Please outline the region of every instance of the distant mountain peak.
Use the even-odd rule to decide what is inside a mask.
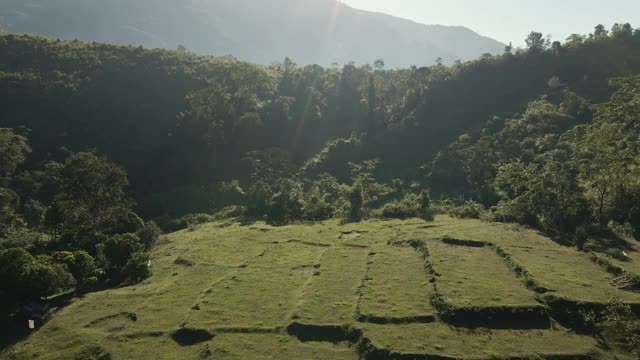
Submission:
[[[484,53],[500,53],[504,48],[504,44],[478,34],[462,26],[427,25],[381,13],[356,9],[338,0],[272,0],[268,2],[253,0],[150,0],[134,3],[124,0],[71,0],[61,1],[39,0],[5,0],[0,6],[0,27],[6,31],[32,33],[62,38],[172,48],[182,45],[194,52],[215,55],[232,55],[241,59],[266,64],[281,60],[288,56],[300,64],[316,63],[322,65],[347,62],[370,63],[381,57],[390,67],[404,67],[412,65],[431,65],[440,57],[448,64],[458,59],[467,60],[478,57]]]

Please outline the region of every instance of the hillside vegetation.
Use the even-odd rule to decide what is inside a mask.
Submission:
[[[590,35],[572,35],[567,41],[550,43],[539,31],[528,35],[526,49],[504,48],[504,53],[446,67],[441,60],[429,67],[387,70],[382,59],[372,65],[298,66],[288,58],[267,68],[230,58],[200,56],[189,52],[51,39],[30,35],[0,34],[0,345],[10,357],[41,351],[31,341],[50,342],[40,356],[116,358],[138,351],[158,351],[159,356],[188,350],[228,356],[269,349],[283,357],[309,353],[308,357],[425,358],[495,357],[604,358],[614,353],[640,354],[640,328],[636,298],[640,285],[640,267],[635,260],[640,232],[640,29],[619,23],[609,31],[598,25]],[[24,341],[25,303],[62,308],[53,320]]]
[[[118,359],[122,358],[279,359],[420,359],[441,358],[506,359],[510,358],[587,359],[631,358],[615,342],[603,343],[602,330],[590,330],[587,312],[609,305],[615,299],[636,309],[640,306],[640,294],[619,290],[610,284],[614,276],[588,255],[560,245],[532,231],[500,224],[438,216],[433,223],[414,219],[403,221],[374,221],[342,226],[338,221],[280,227],[258,223],[242,225],[232,221],[212,223],[168,235],[152,253],[153,276],[137,285],[93,293],[73,300],[40,330],[1,356],[7,359]],[[640,270],[637,245],[628,244],[631,257],[626,265]]]

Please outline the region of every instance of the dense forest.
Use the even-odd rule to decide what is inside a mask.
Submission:
[[[373,217],[392,218],[429,217],[438,212],[529,225],[584,247],[612,245],[604,239],[640,234],[639,132],[640,90],[640,30],[621,23],[608,31],[599,25],[591,35],[573,35],[564,42],[551,42],[540,33],[531,32],[525,49],[505,48],[504,54],[446,66],[439,60],[431,67],[386,70],[383,59],[364,66],[348,64],[326,68],[315,65],[299,67],[290,58],[267,68],[229,58],[203,57],[184,51],[155,50],[9,34],[0,35],[0,290],[8,304],[25,298],[46,296],[73,289],[82,291],[140,280],[148,275],[148,251],[157,243],[162,229],[169,232],[214,219],[234,217],[280,224],[340,217],[350,222]]]

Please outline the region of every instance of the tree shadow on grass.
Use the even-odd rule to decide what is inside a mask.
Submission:
[[[32,330],[28,327],[28,321],[32,320],[28,314],[23,311],[18,303],[13,301],[11,302],[5,301],[0,304],[0,352],[1,352],[23,340],[43,326],[48,319],[44,321],[38,320],[35,324],[36,329]],[[76,293],[69,293],[60,295],[43,302],[47,309],[57,309],[56,311],[69,305],[74,298],[81,298],[85,295],[80,295]]]
[[[4,318],[0,319],[0,352],[14,345],[28,336],[31,332],[28,328],[27,319],[24,319],[24,321],[19,321],[18,319],[11,317],[13,318]]]
[[[198,329],[182,328],[175,331],[171,336],[173,340],[177,343],[182,346],[189,346],[208,341],[214,338],[215,335],[203,329]]]
[[[599,229],[598,231],[590,234],[588,240],[578,240],[575,236],[554,232],[540,232],[540,234],[549,238],[553,241],[560,245],[570,247],[577,246],[579,250],[588,251],[593,251],[602,253],[606,253],[619,260],[624,261],[629,261],[629,259],[623,256],[623,251],[628,253],[637,251],[628,241],[620,237],[610,230],[608,229]]]

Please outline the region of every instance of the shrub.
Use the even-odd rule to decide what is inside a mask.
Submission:
[[[30,295],[40,297],[50,296],[76,287],[76,281],[66,265],[53,262],[50,256],[43,255],[37,257],[34,266],[30,271],[29,283]]]
[[[392,219],[390,218],[405,219],[417,216],[416,215],[416,210],[414,207],[408,206],[401,201],[395,201],[387,203],[383,206],[382,211],[382,216],[385,218]]]
[[[188,225],[184,217],[176,218],[172,218],[166,215],[165,216],[159,217],[154,219],[154,223],[155,221],[164,233],[170,233],[186,229]]]
[[[275,194],[274,194],[268,204],[267,213],[267,223],[274,225],[283,225],[289,222],[289,210],[287,206],[287,199],[286,194],[280,192]]]
[[[215,213],[213,216],[214,219],[219,220],[224,220],[228,219],[237,218],[244,216],[247,211],[247,207],[236,205],[231,205],[233,206],[228,206]]]
[[[77,288],[81,290],[88,288],[97,282],[97,277],[100,273],[100,270],[97,265],[94,258],[89,254],[82,250],[80,250],[73,253],[73,262],[68,265],[69,270],[75,279],[77,284]]]
[[[228,182],[221,182],[218,187],[220,200],[218,201],[222,204],[245,204],[247,196],[238,180],[233,180]]]
[[[433,211],[431,207],[430,189],[425,189],[419,194],[418,199],[419,211],[418,216],[426,221],[433,221]]]
[[[362,189],[357,185],[353,185],[349,193],[348,197],[350,208],[349,212],[348,221],[353,222],[358,222],[362,220],[363,197],[362,193]]]
[[[148,265],[150,260],[148,253],[142,251],[138,251],[132,254],[131,254],[127,262],[122,271],[122,275],[125,279],[131,283],[136,283],[140,281],[145,279],[151,275],[150,266]]]
[[[146,251],[150,250],[158,244],[161,234],[162,236],[162,231],[154,221],[150,221],[140,229],[137,234],[139,238],[142,245]]]
[[[300,171],[308,177],[314,177],[323,173],[329,173],[337,177],[341,181],[346,182],[349,178],[349,168],[347,164],[350,162],[356,162],[360,161],[363,145],[360,138],[353,136],[348,139],[337,139],[329,142],[321,152],[305,163]]]
[[[0,237],[6,235],[11,230],[17,227],[21,227],[21,222],[19,217],[16,212],[20,202],[20,197],[12,190],[4,188],[0,188]]]
[[[129,209],[121,207],[117,207],[110,212],[105,231],[106,234],[111,235],[129,233],[137,233],[144,225],[144,221],[135,213]]]
[[[127,273],[131,270],[126,268],[131,266],[130,261],[133,255],[142,251],[143,248],[139,238],[134,234],[122,234],[110,237],[105,243],[103,252],[108,265],[108,275],[112,281],[118,283],[124,280],[128,277]]]
[[[383,218],[390,218],[405,219],[415,217],[419,217],[421,213],[421,209],[419,196],[411,193],[405,195],[403,199],[386,203],[381,210]]]
[[[277,178],[268,183],[264,181],[258,181],[251,186],[249,194],[250,204],[247,210],[247,214],[254,217],[266,219],[267,222],[273,225],[283,225],[295,220],[300,220],[303,218],[305,205],[302,184],[295,180],[286,178]]]
[[[609,336],[622,341],[630,352],[635,356],[640,358],[640,322],[629,305],[622,303],[620,300],[616,299],[609,302],[602,315],[602,320],[598,327]]]
[[[486,211],[483,205],[472,201],[469,201],[464,204],[459,206],[454,207],[450,210],[449,214],[457,218],[468,218],[479,219],[483,216]]]
[[[191,227],[195,229],[196,226],[209,222],[213,222],[217,219],[212,215],[201,213],[195,213],[182,216],[183,217],[173,218],[167,215],[160,217],[154,219],[153,221],[159,226],[162,231],[166,233],[170,233],[182,230]]]
[[[5,239],[0,240],[0,249],[18,248],[23,248],[33,253],[42,253],[49,244],[50,236],[36,231],[32,231],[25,228],[19,228],[21,229],[14,230],[7,233]]]
[[[269,206],[269,202],[272,196],[273,191],[269,185],[262,181],[257,181],[251,185],[248,195],[249,201],[248,212],[249,216],[261,216],[265,214]]]
[[[290,180],[286,180],[279,186],[280,190],[272,196],[268,204],[268,209],[266,215],[268,223],[275,225],[283,225],[295,220],[300,220],[303,218],[304,210],[304,196],[302,186],[297,182]]]
[[[448,199],[440,201],[434,206],[437,213],[446,214],[458,218],[468,218],[479,219],[484,218],[487,214],[487,212],[483,205],[471,200],[465,201]],[[515,209],[508,204],[503,202],[501,208],[496,208],[496,214],[494,214],[497,222],[503,220],[506,222],[512,221],[516,218],[520,219],[520,214],[515,214],[513,213]]]
[[[198,213],[194,214],[189,214],[184,216],[183,218],[184,222],[187,226],[196,226],[215,221],[215,220],[214,216],[207,214],[201,213]]]
[[[315,221],[319,221],[331,218],[335,215],[335,208],[332,204],[327,201],[328,196],[321,196],[317,194],[312,194],[308,196],[303,209],[304,218],[308,220]]]
[[[310,220],[322,220],[339,216],[346,216],[349,210],[349,204],[347,197],[350,187],[347,185],[338,183],[337,179],[326,173],[319,176],[311,185],[305,196],[304,218]]]
[[[0,289],[4,290],[7,294],[12,294],[16,297],[23,296],[28,290],[28,284],[31,270],[35,265],[36,260],[28,251],[22,248],[12,248],[7,250],[0,250]]]
[[[23,215],[25,220],[30,228],[40,229],[45,220],[45,216],[47,209],[47,207],[41,203],[35,200],[30,199],[24,204],[23,209]]]

